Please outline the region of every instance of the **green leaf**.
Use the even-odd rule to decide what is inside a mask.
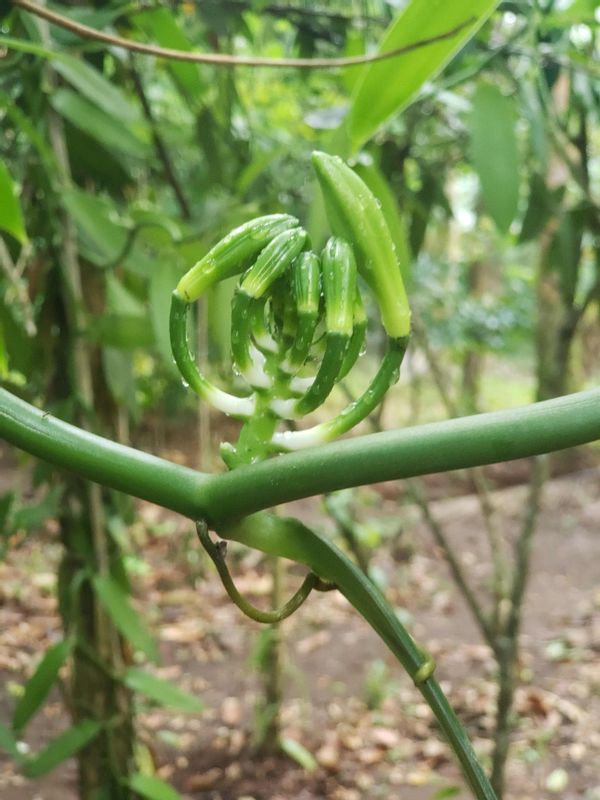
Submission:
[[[390,25],[382,39],[378,51],[386,52],[448,32],[472,19],[452,37],[419,48],[402,55],[369,65],[365,69],[356,87],[346,122],[346,128],[354,151],[372,136],[384,121],[407,105],[426,81],[431,80],[450,60],[479,28],[497,5],[500,0],[411,0]]]
[[[62,491],[60,487],[56,486],[48,492],[40,502],[36,503],[30,503],[18,509],[15,513],[13,519],[13,528],[16,530],[24,530],[28,533],[39,528],[48,518],[55,516],[59,508],[62,496]]]
[[[0,228],[8,232],[21,243],[25,243],[27,240],[20,203],[17,197],[12,179],[5,164],[0,160]]]
[[[32,676],[26,684],[24,692],[15,709],[13,716],[13,728],[17,731],[22,731],[29,721],[39,710],[57,679],[60,670],[73,650],[74,643],[72,639],[65,639],[48,649]]]
[[[15,499],[15,494],[13,491],[9,491],[0,496],[0,537],[4,537],[11,534],[12,530],[12,524],[9,529],[7,524],[9,517],[9,515]]]
[[[75,6],[69,5],[68,12],[69,18],[75,21],[94,28],[101,30],[107,27],[119,17],[124,15],[131,11],[131,6],[128,4],[124,4],[117,8],[102,8],[96,9],[83,6]],[[80,36],[65,29],[54,27],[52,29],[52,37],[59,45],[73,45],[77,47],[81,47],[81,38]]]
[[[54,60],[67,62],[71,61],[77,63],[77,60],[63,53],[56,51],[34,42],[20,39],[14,37],[2,36],[1,40],[2,46],[10,50],[15,50],[19,52],[23,52]]]
[[[154,345],[154,337],[152,328],[148,324],[147,319],[136,315],[109,314],[93,317],[89,322],[87,332],[88,337],[92,340],[106,346],[129,350],[138,348],[149,349]]]
[[[189,52],[194,48],[178,23],[174,14],[168,8],[155,8],[136,15],[135,20],[136,25],[163,47]],[[178,88],[187,100],[198,106],[201,102],[206,87],[197,64],[172,61],[167,61],[166,66]]]
[[[102,350],[102,359],[107,382],[111,393],[117,403],[128,408],[131,414],[134,414],[137,408],[136,399],[136,388],[131,355],[124,350],[105,346]]]
[[[73,188],[66,191],[62,196],[62,201],[75,222],[81,239],[82,250],[86,258],[100,266],[115,259],[123,249],[128,235],[126,226],[115,221],[118,216],[118,211],[109,200],[95,196],[82,190]]]
[[[110,616],[118,629],[134,648],[142,652],[152,661],[158,661],[158,652],[155,640],[146,628],[137,612],[130,605],[128,596],[118,583],[111,576],[94,576],[93,585],[102,605]]]
[[[527,209],[523,218],[519,239],[520,243],[530,241],[539,235],[552,216],[557,213],[564,193],[564,186],[557,189],[551,190],[547,187],[544,177],[536,172],[529,174],[529,195]]]
[[[489,84],[478,86],[473,102],[471,122],[471,151],[474,167],[479,177],[484,205],[486,210],[502,233],[506,233],[517,212],[519,193],[519,159],[515,128],[516,114],[513,100],[503,95],[497,87]]]
[[[182,796],[170,785],[158,778],[153,776],[137,773],[132,776],[128,782],[131,789],[148,800],[182,800]]]
[[[552,240],[549,255],[550,264],[559,273],[562,299],[565,306],[569,307],[573,304],[581,265],[582,257],[581,249],[583,234],[588,221],[580,208],[574,208],[562,216],[561,220]]]
[[[318,766],[317,762],[313,755],[299,742],[289,737],[281,737],[279,743],[281,748],[289,757],[295,761],[308,772],[312,772],[316,770]]]
[[[4,751],[10,755],[14,759],[18,761],[22,760],[22,756],[18,749],[18,743],[11,731],[2,724],[0,722],[0,751]]]
[[[50,100],[51,104],[56,111],[75,126],[102,144],[110,150],[118,152],[130,158],[141,159],[148,157],[151,151],[148,140],[137,133],[135,128],[127,124],[118,118],[109,114],[78,93],[68,89],[59,89],[51,95]]]
[[[461,793],[460,787],[456,786],[448,786],[442,788],[436,792],[433,796],[432,800],[447,800],[447,798],[452,798],[457,796]]]
[[[471,147],[474,166],[479,176],[485,208],[503,233],[507,230],[516,213],[518,201],[519,177],[518,149],[515,132],[515,112],[513,100],[503,95],[497,87],[490,85],[479,86],[474,99],[471,123]]]
[[[98,734],[102,727],[100,722],[88,719],[77,723],[55,739],[38,755],[26,761],[23,767],[24,774],[29,778],[38,778],[46,774],[67,759],[74,755],[93,740]]]
[[[81,59],[67,58],[62,58],[53,64],[53,68],[69,83],[93,104],[104,111],[109,115],[124,123],[139,123],[141,120],[138,108],[130,102],[125,93],[105,78],[103,74]]]
[[[63,193],[61,198],[69,213],[75,221],[81,241],[82,254],[93,263],[101,267],[115,261],[123,251],[129,235],[129,228],[123,224],[118,222],[119,216],[118,210],[110,200],[96,196],[82,190],[73,188]],[[122,261],[122,265],[127,269],[143,277],[148,277],[155,268],[155,264],[135,242]]]
[[[192,713],[201,713],[205,707],[204,703],[198,698],[182,690],[175,685],[139,668],[131,667],[126,672],[123,679],[124,684],[132,690],[141,694],[161,705]]]

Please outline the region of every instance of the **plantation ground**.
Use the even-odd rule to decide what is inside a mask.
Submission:
[[[462,784],[448,751],[437,735],[428,708],[375,636],[338,594],[315,595],[284,627],[289,652],[283,734],[303,744],[317,760],[317,769],[310,774],[286,757],[259,759],[251,751],[253,718],[259,680],[251,659],[259,626],[246,620],[230,605],[218,580],[201,559],[188,524],[150,505],[140,504],[141,521],[133,528],[131,565],[138,603],[162,644],[160,674],[205,699],[206,711],[200,718],[146,708],[139,719],[146,755],[186,798],[197,800],[345,800],[467,798],[466,792],[451,792]],[[510,800],[549,798],[596,800],[600,797],[600,514],[600,469],[590,468],[552,480],[546,488],[525,612],[520,687],[516,703],[520,717],[514,741],[508,779]],[[387,535],[374,563],[387,584],[386,592],[416,636],[437,658],[438,675],[481,755],[489,754],[494,694],[493,659],[481,641],[415,508],[398,499],[398,485],[390,484],[366,495],[363,516],[381,515]],[[0,720],[9,720],[12,701],[43,648],[60,634],[53,593],[54,567],[59,552],[51,523],[43,533],[12,550],[0,568]],[[483,585],[489,575],[476,498],[465,492],[465,481],[455,475],[431,479],[434,511],[459,549],[461,560]],[[75,800],[73,765],[64,766],[37,784],[25,781],[0,756],[0,796],[5,800]],[[259,604],[267,601],[271,581],[258,555],[232,550],[230,557],[241,588]],[[27,743],[34,749],[67,724],[56,693],[27,731]],[[525,489],[519,485],[498,490],[494,495],[506,521],[506,535],[512,536],[523,507]],[[527,473],[521,461],[498,472],[504,484]],[[14,465],[8,459],[0,476],[0,489],[14,484]],[[305,502],[294,509],[314,522],[320,509]],[[287,576],[290,588],[298,584],[298,573]]]

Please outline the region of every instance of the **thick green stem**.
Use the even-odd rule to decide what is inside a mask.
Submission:
[[[594,441],[600,438],[600,389],[585,391],[515,409],[473,416],[345,440],[286,455],[219,475],[206,475],[97,436],[48,415],[0,388],[0,436],[23,450],[87,478],[178,512],[192,519],[205,519],[212,524],[222,524],[277,504],[345,488],[492,463],[545,453]]]
[[[297,520],[283,518],[268,514],[257,514],[229,527],[219,529],[220,534],[270,554],[290,559],[305,564],[324,579],[334,582],[347,599],[382,638],[410,676],[428,703],[459,761],[475,797],[479,800],[496,800],[495,795],[475,756],[470,743],[460,723],[433,675],[435,664],[414,641],[380,591],[345,554]]]

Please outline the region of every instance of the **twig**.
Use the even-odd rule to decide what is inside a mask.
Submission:
[[[16,299],[23,312],[23,320],[26,334],[30,337],[36,336],[37,328],[34,318],[33,307],[27,291],[27,287],[25,282],[22,278],[22,272],[31,250],[30,246],[26,244],[21,250],[17,263],[14,263],[4,240],[0,237],[0,266],[4,272],[8,280],[12,285],[15,293]]]
[[[132,63],[130,68],[131,76],[145,116],[150,126],[156,152],[162,164],[165,177],[172,188],[176,198],[183,218],[187,220],[191,220],[191,212],[189,204],[181,186],[168,150],[158,130],[151,106],[143,87],[141,77]]]
[[[514,547],[514,564],[510,597],[510,607],[505,620],[501,621],[502,631],[495,637],[494,650],[498,665],[498,692],[492,770],[490,780],[499,797],[502,796],[505,768],[510,744],[511,724],[511,714],[517,677],[516,671],[519,653],[519,637],[523,599],[529,575],[531,547],[539,514],[543,487],[547,478],[548,468],[546,457],[537,457],[534,462],[530,482],[528,503],[520,533]]]
[[[291,16],[318,19],[325,19],[332,22],[349,23],[359,20],[363,22],[385,25],[388,22],[382,17],[378,17],[365,15],[355,16],[348,16],[343,14],[315,8],[292,6],[286,6],[274,4],[260,5],[260,12],[279,17],[289,18]],[[220,4],[247,10],[252,10],[252,4],[241,0],[219,0]]]
[[[496,510],[492,501],[487,479],[482,467],[473,467],[468,473],[473,482],[480,506],[485,525],[486,536],[492,557],[494,608],[492,624],[492,628],[497,625],[500,605],[505,597],[508,567],[503,549],[503,538],[497,522]],[[413,314],[413,330],[419,345],[423,350],[436,387],[446,411],[451,418],[459,415],[459,409],[447,390],[447,379],[426,337],[422,323],[418,315]]]
[[[318,68],[334,68],[358,66],[390,59],[429,45],[452,38],[467,27],[475,23],[477,18],[472,16],[453,28],[441,34],[416,41],[408,45],[385,52],[353,57],[342,57],[323,59],[301,58],[269,58],[249,56],[235,56],[217,53],[203,53],[183,51],[146,44],[100,31],[40,6],[30,0],[12,0],[13,5],[40,17],[81,37],[105,43],[109,45],[144,54],[166,59],[223,66],[277,67],[290,67],[311,69]]]
[[[488,619],[482,610],[474,593],[468,582],[460,564],[453,551],[452,547],[447,539],[441,526],[432,514],[428,500],[422,493],[418,482],[410,479],[407,483],[410,496],[420,508],[423,518],[433,537],[440,548],[457,587],[462,595],[477,624],[486,643],[493,649],[494,645],[494,631]]]

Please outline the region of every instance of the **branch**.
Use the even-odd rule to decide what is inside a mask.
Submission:
[[[473,15],[452,29],[435,36],[416,41],[408,45],[385,52],[361,56],[323,59],[301,58],[269,58],[249,56],[234,56],[225,54],[189,52],[147,44],[102,32],[38,5],[30,0],[12,0],[13,5],[40,17],[81,37],[105,43],[109,45],[144,54],[166,59],[223,66],[278,67],[292,67],[308,69],[350,67],[373,63],[396,57],[423,47],[452,38],[467,27],[474,24],[477,18]]]
[[[152,137],[156,152],[163,167],[164,176],[172,188],[179,206],[181,216],[186,220],[191,220],[191,212],[189,204],[178,177],[172,160],[166,145],[160,133],[149,101],[144,89],[141,77],[131,62],[130,67],[130,73],[145,116],[151,130]]]
[[[354,486],[470,467],[545,453],[594,441],[600,438],[600,388],[499,412],[489,413],[349,439],[281,456],[219,475],[207,475],[99,437],[48,415],[0,387],[0,437],[31,454],[97,482],[168,508],[195,520],[202,519],[217,527],[249,514],[282,503]]]

